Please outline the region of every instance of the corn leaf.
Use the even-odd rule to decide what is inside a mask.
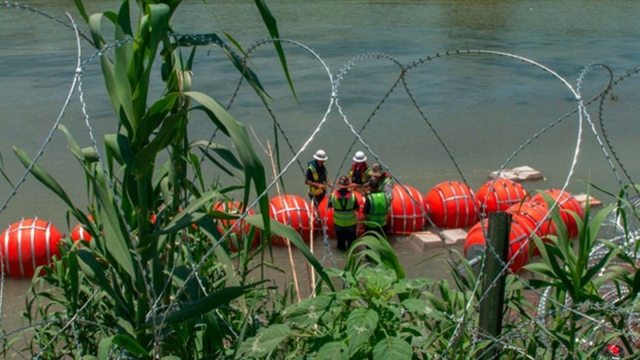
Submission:
[[[250,141],[245,127],[231,116],[220,104],[210,97],[204,94],[196,92],[186,92],[185,95],[202,104],[210,118],[218,125],[221,130],[228,134],[233,140],[244,168],[245,178],[245,190],[243,203],[247,204],[249,199],[249,191],[252,181],[253,181],[257,195],[266,192],[266,176],[264,168],[253,148]],[[266,229],[269,233],[270,223],[268,220],[268,198],[263,196],[259,201],[260,207],[260,213],[263,218]]]
[[[224,305],[228,305],[233,300],[242,296],[258,285],[265,281],[238,287],[227,287],[215,292],[211,293],[207,296],[190,303],[179,310],[168,315],[164,320],[164,325],[171,325],[177,323],[185,322],[207,313],[212,310]],[[147,322],[144,326],[154,326],[152,322]]]

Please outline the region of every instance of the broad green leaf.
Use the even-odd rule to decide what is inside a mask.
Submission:
[[[329,288],[335,292],[335,288],[329,277],[321,264],[311,252],[308,246],[303,241],[299,233],[292,228],[269,218],[271,225],[271,233],[278,236],[288,239],[302,252],[305,257],[317,272]],[[250,215],[245,218],[245,222],[258,228],[266,231],[263,219],[260,215]]]
[[[335,341],[324,344],[320,349],[314,359],[317,360],[345,360],[349,359],[348,348],[344,342],[339,342]]]
[[[178,310],[166,316],[164,320],[164,325],[170,325],[186,321],[202,315],[221,306],[226,305],[235,299],[242,296],[256,286],[262,283],[262,282],[252,284],[238,287],[227,287],[215,292],[211,293],[207,296],[190,303]],[[153,326],[155,325],[149,322],[145,326]]]
[[[282,314],[288,321],[298,326],[305,326],[317,324],[322,316],[326,313],[333,301],[333,297],[328,295],[320,295],[315,297],[306,299],[286,309]]]
[[[177,115],[168,117],[162,124],[161,128],[151,142],[142,148],[136,155],[131,171],[132,175],[139,179],[146,175],[149,170],[154,164],[158,154],[162,151],[174,140],[177,133],[180,132],[176,130],[181,126],[183,115]]]
[[[239,170],[243,169],[242,165],[236,158],[232,151],[228,148],[222,145],[213,143],[206,141],[199,141],[192,145],[204,147],[203,151],[207,154],[212,151],[226,161],[230,165],[234,168]]]
[[[85,249],[81,249],[76,252],[80,261],[78,263],[80,268],[88,279],[89,280],[104,291],[115,301],[116,305],[130,317],[133,315],[125,302],[114,289],[109,281],[106,277],[104,269],[89,250]]]
[[[364,308],[357,308],[350,313],[346,322],[348,337],[349,335],[349,355],[352,356],[359,350],[362,345],[368,343],[376,328],[377,328],[379,316],[375,310]]]
[[[415,314],[422,315],[427,315],[433,312],[434,310],[427,301],[415,298],[409,298],[402,301],[402,304],[408,312]]]
[[[80,14],[86,23],[87,22],[89,21],[89,18],[83,4],[82,0],[74,0],[74,3]]]
[[[269,98],[262,85],[258,77],[252,69],[247,64],[248,57],[238,42],[232,37],[225,33],[227,37],[238,49],[244,56],[244,59],[227,46],[223,40],[216,33],[206,33],[204,34],[198,34],[198,36],[183,36],[177,39],[179,46],[189,46],[208,45],[212,43],[216,43],[224,50],[232,64],[262,99],[265,104],[269,104]]]
[[[158,126],[163,125],[163,122],[174,107],[180,95],[179,93],[172,93],[165,96],[153,104],[144,115],[132,141],[132,146],[136,148],[140,147],[144,142],[149,141],[149,139]]]
[[[205,111],[221,130],[229,135],[233,141],[237,149],[245,174],[245,189],[243,203],[248,205],[249,201],[250,187],[252,181],[257,194],[263,194],[266,190],[266,176],[264,168],[252,146],[245,127],[237,121],[216,101],[210,97],[204,94],[196,92],[186,92],[185,95],[190,97],[201,104]],[[260,208],[260,212],[266,228],[266,232],[270,232],[270,228],[268,204],[268,198],[264,196],[259,199]]]
[[[272,39],[276,39],[280,38],[276,20],[271,13],[264,0],[254,0],[257,7],[258,7],[259,11]],[[274,46],[281,62],[282,67],[293,95],[297,100],[297,96],[288,70],[288,67],[282,45],[279,41],[274,41]]]
[[[133,45],[131,41],[133,35],[130,25],[129,1],[123,1],[119,11],[115,31],[115,39],[122,43],[114,49],[113,71],[114,77],[115,92],[120,106],[117,110],[120,120],[124,124],[130,124],[132,133],[129,134],[133,136],[137,130],[139,120],[136,116],[136,112],[134,108],[132,85],[129,78],[129,70],[133,56]],[[140,69],[131,69],[134,71]]]
[[[412,359],[413,354],[413,350],[410,344],[404,340],[400,338],[394,337],[386,337],[378,343],[375,347],[373,351],[373,360],[386,360],[390,359],[397,360]]]
[[[184,210],[179,213],[167,224],[165,228],[155,234],[157,235],[171,233],[184,228],[189,225],[197,222],[209,215],[202,211],[205,205],[222,198],[222,196],[216,189],[203,194],[200,198],[193,200]]]
[[[169,29],[170,13],[169,7],[165,4],[158,4],[150,3],[144,10],[146,14],[141,20],[139,25],[140,33],[137,37],[139,45],[144,38],[141,45],[146,45],[146,48],[140,48],[136,49],[138,58],[144,57],[146,61],[146,66],[140,64],[141,68],[137,69],[140,77],[137,81],[135,86],[132,98],[136,119],[141,119],[147,109],[147,99],[149,88],[151,83],[150,79],[158,48],[161,43],[167,39]],[[135,127],[137,132],[138,123]]]
[[[252,357],[262,357],[267,355],[273,351],[285,340],[293,333],[289,326],[282,324],[276,324],[259,330],[255,336],[248,339],[242,344],[239,350],[239,355],[244,355],[243,358]]]
[[[94,192],[98,206],[97,211],[103,231],[104,246],[115,262],[111,264],[115,267],[121,266],[129,275],[132,283],[135,284],[137,280],[137,274],[130,251],[131,247],[130,236],[125,227],[121,224],[121,219],[118,210],[109,194],[108,186],[104,182],[103,174],[99,169],[93,174],[95,175],[92,179]]]
[[[139,359],[145,359],[149,358],[148,352],[135,340],[127,335],[119,334],[101,340],[99,344],[98,355],[98,359],[103,360],[109,360],[112,347],[118,347],[122,350],[124,350]]]

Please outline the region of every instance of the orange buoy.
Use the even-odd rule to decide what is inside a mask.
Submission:
[[[58,230],[49,222],[35,218],[36,219],[23,219],[10,225],[1,235],[0,252],[2,259],[4,273],[11,277],[18,278],[32,278],[37,267],[48,264],[54,255],[59,255],[58,243],[62,237]]]
[[[551,243],[549,236],[557,235],[557,231],[555,225],[550,217],[548,217],[548,207],[545,205],[538,202],[531,201],[527,201],[522,204],[518,204],[514,205],[507,210],[508,213],[521,216],[529,220],[537,229],[536,234],[543,242]],[[540,253],[537,247],[533,246],[533,255],[539,255]]]
[[[478,207],[474,193],[468,186],[463,183],[454,181],[449,181],[440,183],[430,190],[426,197],[426,203],[429,216],[434,225],[441,228],[462,228],[471,226],[478,221]]]
[[[296,195],[288,195],[284,194],[270,199],[269,204],[269,216],[279,222],[290,226],[300,234],[305,242],[310,241],[311,219],[312,209],[308,201]],[[287,240],[280,237],[273,237],[272,244],[276,246],[287,246]]]
[[[396,184],[393,188],[393,199],[391,203],[391,208],[388,219],[388,223],[390,232],[396,234],[408,234],[420,231],[425,227],[427,222],[426,217],[425,197],[416,189],[410,186]]]
[[[82,240],[89,241],[92,239],[92,235],[88,232],[84,225],[80,223],[78,223],[72,230],[70,233],[70,238],[74,241],[78,241]],[[93,219],[91,215],[89,215],[88,218],[93,223]]]
[[[223,234],[230,229],[232,230],[228,236],[229,242],[228,240],[229,249],[233,252],[237,252],[239,245],[241,245],[245,236],[249,235],[251,228],[249,224],[242,221],[239,224],[237,219],[217,219],[217,225],[218,231]],[[243,204],[237,201],[219,201],[213,204],[212,210],[230,214],[239,215],[243,213]],[[250,246],[253,248],[259,244],[259,236],[256,230]],[[249,209],[248,214],[251,215],[255,213],[252,209]]]
[[[528,263],[529,255],[529,246],[531,230],[529,227],[530,225],[527,220],[523,221],[516,217],[512,217],[509,240],[509,247],[507,257],[509,264],[508,268],[512,273],[516,273],[524,266]],[[467,259],[470,260],[484,253],[488,237],[488,233],[489,219],[483,219],[475,224],[469,231],[466,238],[464,246],[464,254]]]
[[[325,196],[325,197],[320,203],[318,207],[319,217],[319,221],[321,225],[320,230],[326,229],[327,235],[330,238],[335,239],[336,237],[334,225],[333,214],[333,208],[328,208],[329,196]],[[362,213],[364,206],[364,198],[360,192],[356,191],[352,191],[355,197],[359,204],[358,219],[362,219]],[[364,233],[364,226],[358,226],[358,237]]]
[[[571,213],[577,214],[580,219],[583,219],[584,215],[582,207],[579,201],[569,193],[556,188],[552,189],[548,189],[544,191],[547,194],[556,202],[557,202],[561,217],[567,229],[569,238],[575,238],[579,233],[577,221]],[[530,200],[533,202],[538,202],[545,206],[548,206],[544,196],[539,193]]]
[[[527,196],[527,192],[522,186],[522,185],[512,180],[504,178],[498,178],[494,180],[490,180],[480,187],[476,193],[476,197],[480,207],[480,215],[482,218],[487,217],[490,212],[505,211],[510,207],[522,201]]]

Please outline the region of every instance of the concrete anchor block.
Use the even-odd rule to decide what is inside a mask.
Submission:
[[[443,242],[437,234],[430,231],[423,231],[421,232],[416,232],[411,235],[409,239],[411,243],[416,245],[416,246],[420,251],[424,251],[438,246]]]
[[[587,205],[587,201],[588,202],[591,208],[598,208],[603,207],[603,205],[601,201],[593,197],[589,196],[589,198],[587,194],[576,194],[578,195],[573,195],[575,199],[579,202],[582,208],[585,209]]]
[[[445,239],[446,244],[449,245],[454,245],[460,242],[464,242],[466,239],[467,235],[467,231],[466,231],[462,229],[448,229],[442,231],[441,234]]]
[[[528,166],[521,166],[510,169],[506,169],[502,171],[492,171],[489,177],[492,179],[499,177],[504,178],[518,182],[525,181],[531,181],[544,180],[544,178],[540,172]]]

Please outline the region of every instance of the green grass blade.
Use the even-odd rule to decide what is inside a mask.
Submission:
[[[272,39],[277,39],[280,37],[278,29],[276,20],[271,13],[264,0],[255,0],[255,3],[258,8],[264,22]],[[279,41],[275,41],[274,46],[279,58],[288,83],[296,101],[297,101],[297,97],[291,78],[282,45]]]

